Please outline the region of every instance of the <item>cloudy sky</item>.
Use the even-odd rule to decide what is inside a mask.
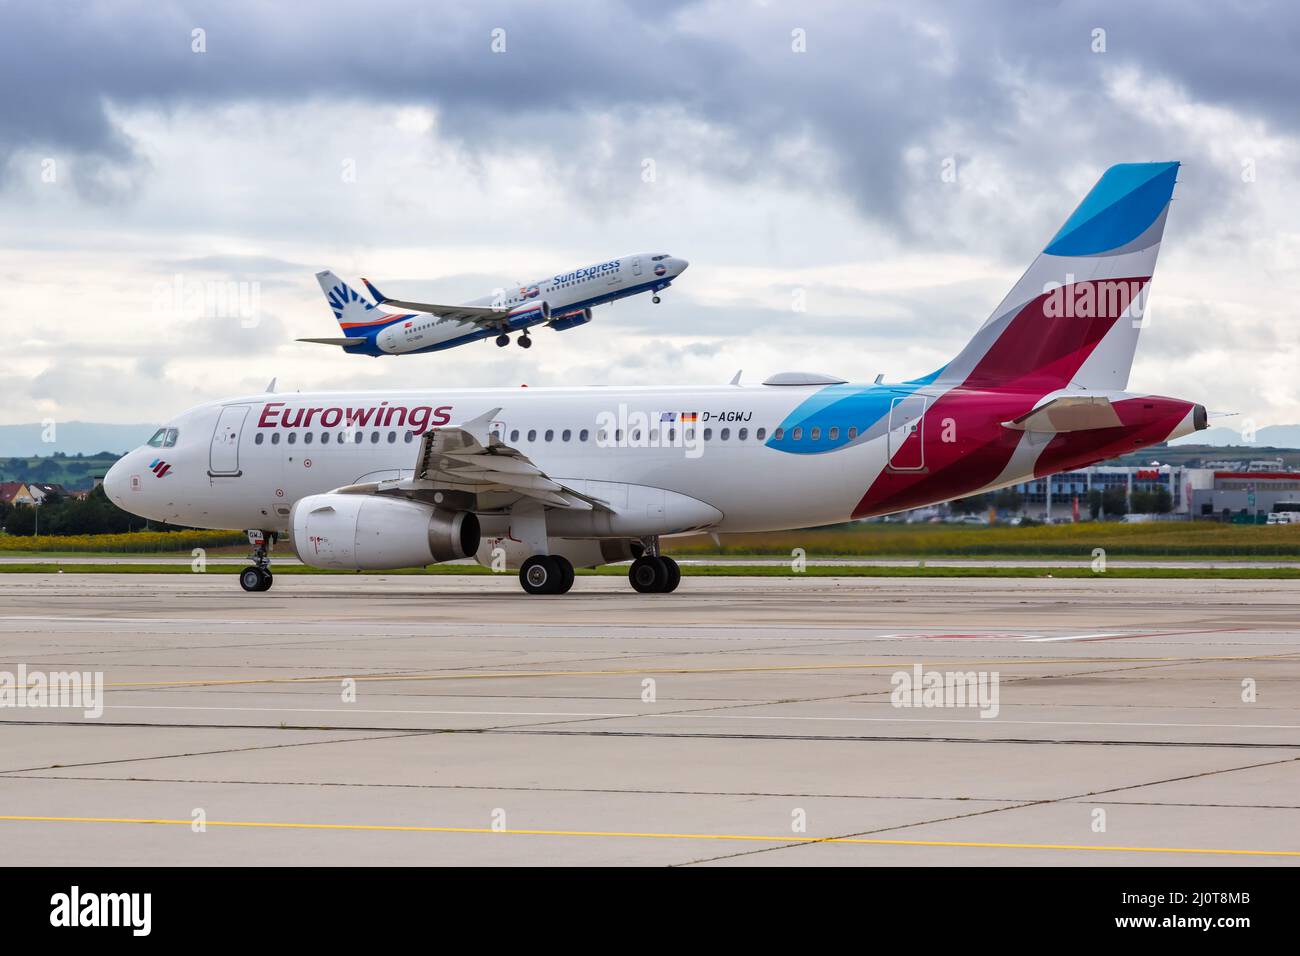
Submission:
[[[1184,162],[1131,386],[1196,400],[1263,425],[1300,421],[1300,326],[1290,304],[1300,299],[1300,11],[1293,4],[1083,3],[576,2],[365,2],[0,2],[0,269],[5,283],[1,424],[45,419],[152,422],[199,401],[261,388],[275,375],[283,388],[727,382],[739,368],[750,381],[793,368],[864,380],[920,375],[950,359],[1001,298],[1107,165],[1174,158]],[[586,262],[649,249],[689,258],[693,266],[657,307],[642,297],[602,309],[590,326],[561,334],[541,329],[530,352],[482,343],[434,355],[370,359],[292,340],[338,333],[312,274],[322,268],[373,279],[390,294],[453,302]],[[192,292],[239,282],[256,314],[205,307]]]

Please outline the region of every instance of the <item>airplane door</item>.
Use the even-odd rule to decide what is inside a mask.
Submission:
[[[925,396],[913,395],[893,397],[890,408],[888,441],[889,469],[893,471],[918,471],[924,469],[924,414],[928,400]]]
[[[239,466],[239,444],[241,432],[250,406],[238,405],[224,407],[221,412],[211,441],[209,476],[239,476],[241,472]]]
[[[632,274],[635,278],[642,274],[641,261],[639,255],[631,260]]]

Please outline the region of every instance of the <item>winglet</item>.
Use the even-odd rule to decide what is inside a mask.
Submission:
[[[491,444],[493,434],[490,429],[490,424],[501,411],[501,407],[495,407],[481,415],[460,425],[459,428],[470,436],[481,446],[486,449]],[[500,444],[499,437],[496,444]]]
[[[278,377],[273,377],[270,381],[265,390],[268,393],[274,393],[276,386]]]
[[[375,300],[377,304],[382,305],[389,301],[387,297],[382,294],[367,278],[362,277],[362,281]]]
[[[731,386],[739,386],[741,383],[741,377],[743,373],[743,369],[742,369],[737,371],[737,372],[730,382]]]

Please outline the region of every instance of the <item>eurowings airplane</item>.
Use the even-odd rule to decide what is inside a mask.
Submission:
[[[519,568],[522,587],[530,594],[565,593],[573,583],[575,569],[632,559],[629,580],[638,592],[672,592],[681,572],[659,549],[664,537],[704,531],[745,532],[804,528],[896,512],[991,490],[1084,465],[1206,428],[1206,409],[1190,401],[1126,389],[1179,165],[1171,162],[1110,167],[967,345],[941,369],[898,383],[853,384],[820,374],[782,373],[757,386],[443,389],[246,395],[205,404],[182,413],[112,467],[103,483],[110,498],[130,513],[195,528],[249,528],[253,563],[240,574],[246,591],[270,588],[269,546],[286,534],[303,563],[324,569],[394,569],[472,557],[493,568]]]
[[[689,266],[688,261],[665,254],[641,254],[610,260],[548,277],[459,305],[443,305],[386,298],[369,280],[361,279],[375,299],[374,305],[330,271],[317,272],[317,279],[344,334],[333,338],[302,338],[297,341],[340,346],[347,353],[374,356],[436,352],[494,336],[497,346],[508,346],[511,332],[518,332],[517,345],[528,349],[533,344],[528,330],[541,324],[560,332],[591,322],[594,307],[648,291],[657,305],[662,292]]]

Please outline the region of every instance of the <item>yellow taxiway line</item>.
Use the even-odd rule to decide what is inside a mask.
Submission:
[[[966,841],[916,840],[853,837],[814,837],[791,835],[768,835],[538,829],[495,829],[488,827],[462,827],[407,825],[303,823],[263,821],[208,821],[201,825],[207,827],[396,832],[614,838],[756,842],[786,844],[805,844],[824,843],[887,846],[937,847],[1194,854],[1275,857],[1300,857],[1300,850],[1260,850],[1217,848],[1163,847]],[[104,817],[72,817],[21,815],[0,815],[0,821],[19,822],[128,824],[194,827],[195,821],[188,819]]]

